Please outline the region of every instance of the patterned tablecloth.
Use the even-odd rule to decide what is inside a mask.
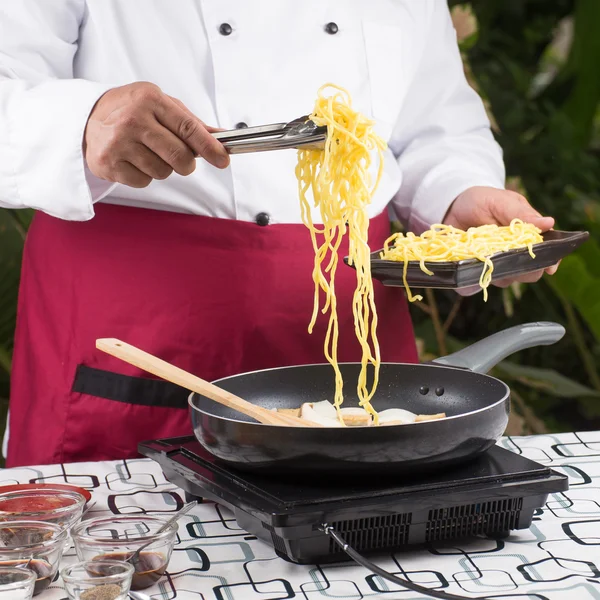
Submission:
[[[505,541],[478,539],[465,543],[436,545],[430,549],[380,556],[375,560],[384,568],[420,584],[464,596],[511,599],[560,600],[600,599],[600,432],[504,438],[499,445],[567,474],[570,479],[570,491],[550,496],[544,509],[537,514],[529,530],[515,532]],[[423,597],[390,584],[352,563],[321,566],[298,566],[278,558],[270,547],[239,529],[229,512],[209,502],[200,505],[180,522],[179,538],[166,576],[148,592],[154,600],[273,600],[292,598],[346,600],[379,597],[391,600],[415,600]],[[175,509],[177,498],[184,500],[184,493],[166,481],[159,466],[150,460],[140,459],[117,462],[87,463],[13,469],[0,471],[1,483],[49,482],[74,484],[91,490],[96,503],[89,515],[154,513],[167,514]],[[62,600],[66,595],[59,579],[38,598],[42,600]],[[63,565],[76,559],[71,549],[63,559]]]

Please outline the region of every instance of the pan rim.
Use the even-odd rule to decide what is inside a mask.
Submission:
[[[503,381],[486,373],[478,373],[462,367],[446,365],[416,363],[382,362],[380,366],[389,365],[396,365],[415,367],[433,367],[443,369],[449,369],[462,371],[486,377],[504,386],[505,392],[502,398],[486,407],[432,421],[423,421],[405,424],[386,426],[386,429],[392,430],[397,427],[403,427],[407,425],[416,426],[448,421],[465,417],[490,410],[506,402],[510,397],[510,387]],[[265,369],[259,369],[217,379],[213,381],[215,385],[225,380],[229,380],[248,375],[273,371],[322,366],[330,366],[329,363],[310,363],[310,364],[276,367]],[[194,396],[203,397],[195,392],[190,392],[188,399],[188,404],[191,409],[207,416],[234,423],[242,423],[270,428],[280,426],[225,417],[206,412],[193,404]],[[358,426],[356,427],[321,427],[311,428],[312,431],[322,430],[326,431],[361,430],[372,430],[374,426]],[[357,362],[340,362],[339,365],[361,365]],[[286,426],[289,429],[304,431],[305,427]]]

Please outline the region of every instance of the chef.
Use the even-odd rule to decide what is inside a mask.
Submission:
[[[252,0],[23,0],[0,3],[0,206],[36,209],[24,252],[11,388],[8,466],[135,457],[138,441],[190,434],[185,392],[95,350],[96,338],[117,337],[210,380],[246,371],[295,364],[324,362],[325,316],[310,336],[307,331],[313,295],[311,242],[301,221],[293,150],[230,156],[210,132],[291,120],[311,111],[319,86],[331,82],[349,89],[357,109],[376,120],[378,131],[388,142],[383,179],[370,208],[370,247],[378,248],[389,234],[389,208],[416,234],[440,221],[462,228],[490,223],[506,224],[517,217],[549,230],[554,220],[541,217],[522,196],[504,189],[504,167],[481,101],[466,81],[446,0]],[[384,361],[417,361],[415,340],[403,291],[376,285],[381,352]],[[349,300],[356,281],[353,269],[341,268],[336,279],[341,333],[339,361],[359,360]]]

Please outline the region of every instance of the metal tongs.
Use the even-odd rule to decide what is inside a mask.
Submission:
[[[327,127],[317,125],[306,115],[286,123],[279,123],[213,133],[214,137],[222,143],[230,154],[236,154],[286,149],[303,148],[314,150],[323,150],[327,134]]]

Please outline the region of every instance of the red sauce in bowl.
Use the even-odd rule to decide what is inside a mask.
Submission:
[[[88,490],[75,486],[63,484],[52,484],[39,483],[35,484],[17,484],[0,486],[0,494],[8,492],[15,492],[19,491],[23,492],[33,490],[46,491],[51,490],[77,492],[82,495],[88,502],[91,498],[91,494]]]
[[[3,500],[0,497],[0,512],[23,513],[29,513],[48,512],[75,504],[76,502],[73,498],[54,496],[47,496],[45,497],[40,497],[18,498]]]

